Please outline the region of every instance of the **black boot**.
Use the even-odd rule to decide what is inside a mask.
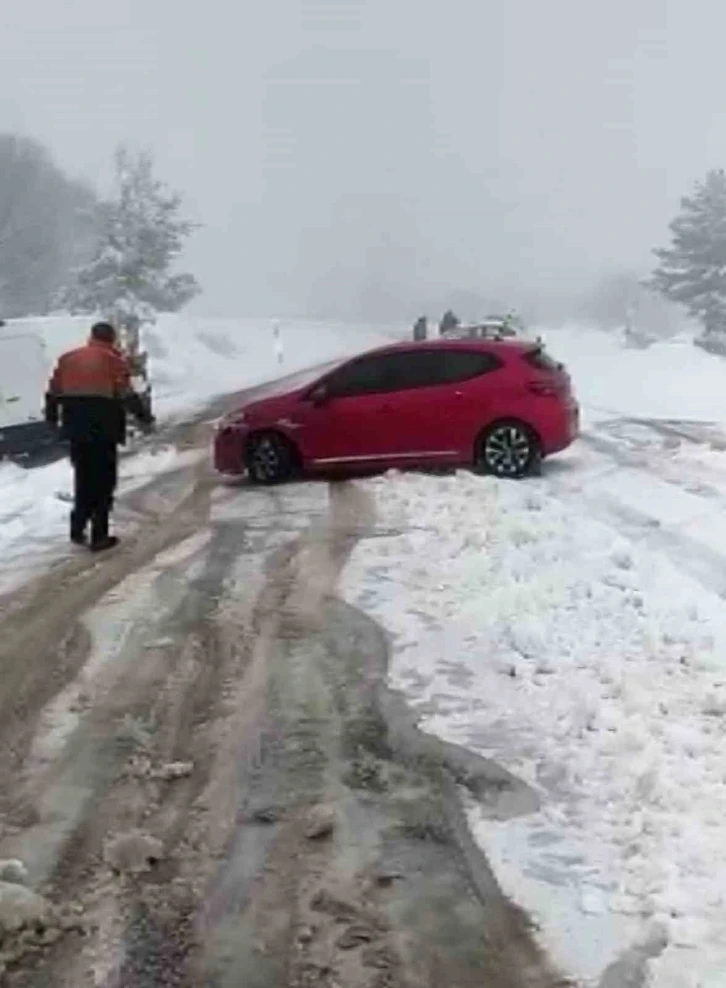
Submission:
[[[71,513],[70,526],[70,540],[73,544],[81,546],[86,545],[87,541],[86,530],[86,524],[81,524],[77,514],[75,511]]]
[[[106,536],[92,541],[90,547],[92,552],[102,552],[116,547],[119,543],[119,539],[115,536],[108,535]]]
[[[100,512],[94,516],[92,522],[90,547],[92,551],[99,552],[114,548],[119,542],[118,538],[109,534],[109,517],[108,512]]]

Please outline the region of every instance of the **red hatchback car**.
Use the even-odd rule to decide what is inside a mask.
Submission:
[[[502,477],[521,477],[534,469],[544,456],[566,449],[578,435],[579,412],[565,368],[550,358],[541,344],[519,340],[440,340],[398,344],[365,353],[330,369],[304,386],[284,389],[237,409],[222,421],[215,436],[214,457],[216,469],[227,476],[247,473],[254,483],[269,484],[282,482],[302,474],[412,467],[467,466]]]

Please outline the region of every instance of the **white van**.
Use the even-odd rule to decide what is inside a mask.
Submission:
[[[40,335],[0,324],[0,456],[32,453],[56,442],[55,432],[46,425],[44,417],[44,399],[50,371],[43,340]]]

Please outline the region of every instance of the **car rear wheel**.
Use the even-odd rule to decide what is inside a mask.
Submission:
[[[533,430],[523,423],[512,420],[495,423],[482,434],[477,443],[475,455],[475,469],[479,472],[505,478],[518,479],[536,471],[541,461],[541,447],[538,439]]]
[[[274,432],[267,432],[254,435],[248,441],[245,458],[245,463],[250,480],[254,483],[264,485],[280,484],[293,478],[299,470],[299,460],[295,448],[284,436]]]

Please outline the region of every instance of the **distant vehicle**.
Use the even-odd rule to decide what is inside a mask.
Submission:
[[[388,468],[466,466],[502,477],[521,477],[536,469],[542,458],[567,448],[579,433],[579,411],[565,367],[551,359],[540,344],[516,340],[437,340],[418,343],[397,344],[357,356],[302,387],[277,392],[235,410],[222,421],[214,438],[214,463],[220,474],[239,476],[246,472],[254,483],[269,484],[284,482],[302,474]]]
[[[3,324],[0,333],[0,457],[33,453],[56,443],[56,435],[45,423],[43,405],[49,370],[44,343],[41,337],[35,333],[13,330],[12,324]]]
[[[479,322],[468,324],[460,324],[442,333],[443,337],[447,339],[491,339],[512,338],[522,333],[524,328],[521,320],[514,316],[489,316]]]

